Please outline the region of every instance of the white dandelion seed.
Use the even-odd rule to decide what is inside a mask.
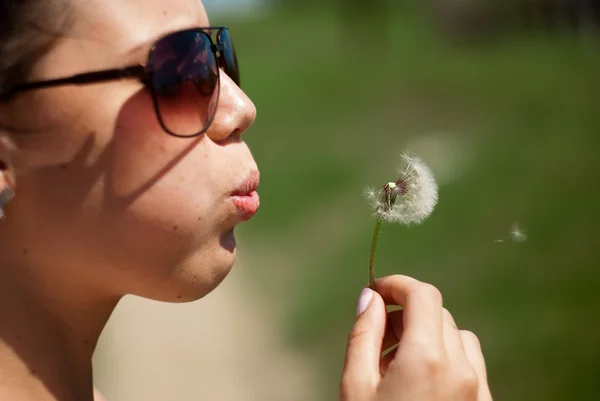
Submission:
[[[515,222],[512,226],[510,231],[509,232],[510,239],[515,242],[523,242],[527,241],[528,237],[526,234],[524,229],[520,227],[519,223]],[[506,241],[503,239],[499,239],[494,241],[496,243],[502,243]]]
[[[401,154],[401,163],[398,169],[399,178],[394,182],[387,183],[381,190],[365,189],[365,196],[369,202],[376,216],[388,222],[396,222],[407,225],[418,224],[431,215],[438,200],[438,188],[431,170],[419,157],[406,154]]]
[[[512,227],[510,233],[511,239],[516,242],[523,242],[527,240],[528,238],[526,234],[524,229],[520,228],[519,224],[515,222]]]

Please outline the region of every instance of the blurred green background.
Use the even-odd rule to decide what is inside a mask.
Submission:
[[[261,210],[253,220],[239,229],[241,253],[252,270],[253,282],[286,312],[284,326],[288,346],[311,357],[320,386],[320,401],[336,399],[346,338],[354,319],[354,305],[367,277],[369,250],[374,221],[362,196],[363,188],[393,181],[400,152],[411,151],[421,156],[432,168],[440,183],[440,203],[429,220],[418,228],[384,225],[378,254],[377,275],[403,273],[434,284],[444,293],[444,302],[462,328],[470,329],[480,336],[488,366],[490,383],[496,400],[600,400],[600,342],[597,335],[600,299],[600,157],[600,36],[588,26],[576,33],[568,29],[497,29],[490,35],[489,22],[453,37],[426,9],[401,2],[385,12],[386,19],[348,27],[338,8],[309,2],[302,7],[277,8],[268,6],[239,18],[216,14],[212,22],[230,25],[242,68],[242,87],[258,106],[258,120],[245,136],[261,168]],[[521,244],[510,240],[509,230],[517,221],[529,237]]]

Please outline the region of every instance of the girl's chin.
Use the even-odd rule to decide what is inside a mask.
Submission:
[[[192,302],[200,299],[207,295],[220,285],[230,272],[236,258],[235,239],[233,235],[233,229],[222,235],[217,246],[213,247],[211,251],[192,255],[171,270],[170,277],[161,279],[161,282],[134,295],[162,302],[179,303]]]

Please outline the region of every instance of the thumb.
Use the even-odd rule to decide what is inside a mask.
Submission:
[[[341,400],[366,399],[371,397],[381,378],[379,366],[380,362],[382,342],[385,333],[386,311],[384,302],[379,294],[365,287],[360,294],[357,311],[358,316],[349,336],[346,352],[345,363],[341,384]]]

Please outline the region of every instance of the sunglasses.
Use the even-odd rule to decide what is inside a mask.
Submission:
[[[158,39],[151,48],[147,62],[143,64],[124,68],[90,72],[64,78],[20,84],[14,87],[6,94],[0,94],[0,100],[5,100],[17,93],[38,89],[69,85],[77,85],[136,78],[140,80],[150,92],[159,123],[168,134],[179,137],[192,137],[204,133],[211,125],[216,114],[220,89],[220,68],[239,86],[240,82],[238,63],[234,47],[227,26],[217,26],[184,30],[172,33]],[[216,32],[216,42],[211,36]]]

